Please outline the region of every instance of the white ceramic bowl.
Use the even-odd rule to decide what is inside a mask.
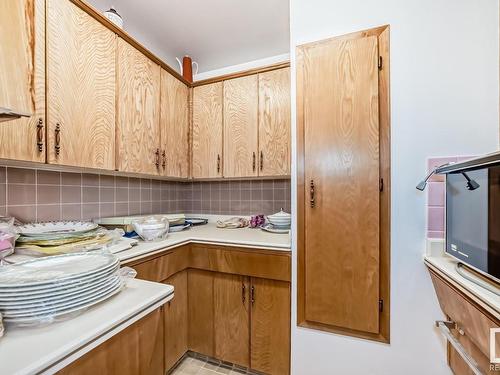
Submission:
[[[284,212],[282,208],[281,211],[275,214],[267,216],[268,221],[274,226],[279,227],[289,227],[291,224],[291,214]]]

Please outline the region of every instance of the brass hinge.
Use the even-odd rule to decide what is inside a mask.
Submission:
[[[379,191],[382,192],[384,188],[384,182],[382,177],[379,181]]]
[[[379,56],[378,67],[379,70],[382,70],[383,66],[383,60],[382,56]]]
[[[383,312],[383,301],[381,298],[379,301],[379,312]]]

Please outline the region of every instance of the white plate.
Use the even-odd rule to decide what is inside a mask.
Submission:
[[[77,253],[39,258],[11,265],[8,265],[0,268],[0,291],[4,288],[15,288],[35,286],[51,284],[58,284],[98,273],[115,265],[119,262],[118,258],[111,254],[90,252],[88,253]]]
[[[272,233],[282,234],[286,234],[289,233],[290,229],[291,228],[284,228],[286,229],[276,227],[271,224],[266,224],[259,227],[263,230]]]
[[[28,318],[6,318],[2,320],[6,323],[27,324],[37,323],[41,321],[50,321],[53,319],[85,309],[93,306],[110,298],[120,292],[123,289],[120,287],[105,295],[87,303],[82,305],[76,306],[58,311],[53,313],[48,316],[26,317]]]
[[[41,319],[49,317],[55,317],[64,313],[68,313],[82,309],[104,300],[115,294],[122,289],[123,284],[121,278],[117,283],[96,295],[85,299],[66,304],[67,305],[56,309],[52,308],[44,309],[46,310],[38,309],[26,310],[25,312],[13,313],[2,312],[5,321],[8,322],[12,320],[27,319]]]
[[[71,234],[82,233],[90,231],[97,228],[98,224],[90,222],[74,221],[56,221],[58,222],[34,223],[27,224],[20,226],[18,226],[17,229],[19,233],[25,236],[39,236],[48,235],[52,236],[55,234]]]
[[[57,303],[63,301],[87,296],[114,283],[121,276],[115,275],[107,276],[98,282],[84,285],[84,287],[71,289],[70,291],[65,291],[53,293],[48,292],[48,293],[41,295],[37,295],[32,298],[27,298],[11,297],[8,300],[0,299],[0,311],[3,309],[9,309],[31,305],[38,306]]]
[[[172,226],[169,228],[169,232],[172,233],[179,232],[185,229],[190,227],[191,225],[192,224],[187,224],[185,225],[178,225]]]
[[[36,297],[37,296],[46,294],[50,295],[56,293],[72,291],[78,288],[92,284],[110,276],[117,272],[119,269],[119,263],[117,263],[104,270],[78,279],[74,279],[61,283],[57,283],[47,284],[29,287],[0,288],[0,300],[7,297],[16,296],[20,298]]]
[[[3,316],[8,318],[32,316],[37,315],[47,315],[53,312],[72,307],[88,302],[108,293],[120,286],[122,286],[122,282],[120,278],[116,278],[112,283],[92,292],[85,296],[78,296],[71,299],[59,301],[60,302],[49,305],[39,305],[31,306],[29,305],[6,309],[1,309]]]

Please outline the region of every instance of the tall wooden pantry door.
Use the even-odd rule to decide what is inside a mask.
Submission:
[[[375,33],[361,32],[356,34],[308,44],[299,48],[297,76],[299,136],[302,140],[299,167],[301,175],[299,221],[300,240],[299,271],[299,323],[360,335],[367,334],[376,337],[380,332],[380,313],[383,308],[381,293],[381,257],[381,193],[383,186],[381,175],[381,155],[379,78],[382,60],[379,55],[379,37]]]

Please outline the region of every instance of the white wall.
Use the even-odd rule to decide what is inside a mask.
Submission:
[[[288,62],[290,59],[290,55],[291,54],[287,53],[251,61],[240,64],[229,66],[222,68],[208,71],[200,73],[194,76],[194,81],[197,81],[220,76],[233,73],[252,69],[283,62]]]
[[[348,375],[354,374],[373,375],[411,374],[420,375],[450,374],[445,359],[444,341],[433,328],[433,321],[442,317],[430,280],[422,261],[425,244],[425,195],[416,191],[415,186],[426,172],[426,157],[433,156],[480,154],[498,149],[499,128],[498,113],[498,54],[499,11],[497,0],[291,0],[291,29],[292,69],[295,69],[295,46],[307,42],[386,24],[391,24],[392,204],[391,345],[377,343],[299,328],[292,322],[292,374],[323,375],[329,374]],[[296,239],[294,237],[292,321],[296,321]],[[292,99],[295,99],[295,74],[292,74]],[[296,170],[294,168],[292,189],[295,189]],[[296,213],[296,200],[292,200],[293,209]]]

